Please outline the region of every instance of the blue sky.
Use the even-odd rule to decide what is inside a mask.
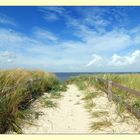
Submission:
[[[40,69],[48,71],[57,72],[111,72],[122,72],[129,71],[131,72],[140,71],[140,7],[70,7],[31,7],[0,7],[0,67],[5,69],[10,68],[15,68],[19,67],[31,69]]]

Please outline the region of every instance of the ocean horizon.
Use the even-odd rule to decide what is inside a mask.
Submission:
[[[140,74],[140,72],[54,72],[58,78],[62,81],[68,80],[69,78],[75,76],[84,75],[91,74],[89,75],[103,74]]]

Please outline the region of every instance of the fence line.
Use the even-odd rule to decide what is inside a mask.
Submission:
[[[116,83],[112,81],[103,79],[101,78],[97,78],[97,79],[107,83],[111,82],[109,83],[113,84],[111,85],[118,88],[122,90],[124,90],[132,94],[135,94],[136,96],[140,96],[140,91],[135,90],[127,87],[123,85]],[[110,88],[111,88],[111,87],[110,86]]]
[[[107,92],[108,100],[110,101],[114,100],[114,101],[122,104],[132,113],[139,119],[140,119],[140,109],[136,109],[136,108],[123,101],[121,97],[120,99],[120,97],[115,95],[112,91],[112,88],[113,86],[125,91],[126,91],[130,93],[135,95],[136,96],[140,97],[140,92],[136,90],[132,89],[122,85],[109,80],[106,80],[101,78],[97,78],[95,79],[103,82],[106,83],[108,88],[106,89],[108,90],[104,89],[103,90],[106,94]]]

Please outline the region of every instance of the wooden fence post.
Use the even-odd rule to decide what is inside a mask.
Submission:
[[[112,89],[111,91],[112,87],[112,81],[108,81],[108,100],[111,101],[112,101]]]

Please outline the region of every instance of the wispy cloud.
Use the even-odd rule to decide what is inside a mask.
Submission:
[[[14,62],[15,58],[16,60],[16,56],[13,52],[5,51],[0,51],[0,61],[6,63],[6,62],[10,63]]]
[[[4,52],[0,52],[0,56],[2,57],[6,57],[11,58],[9,57],[14,57],[13,53],[12,53],[8,51],[2,51]]]
[[[93,57],[94,58],[90,61],[89,62],[86,66],[88,67],[92,65],[100,66],[102,64],[103,58],[100,56],[96,54],[92,55]]]
[[[124,19],[127,18],[127,14],[121,13],[114,7],[110,10],[104,7],[76,7],[72,8],[66,7],[53,7],[39,7],[40,14],[41,12],[43,18],[44,18],[42,26],[34,24],[30,31],[26,33],[16,29],[12,30],[10,28],[0,28],[0,48],[1,52],[0,57],[1,61],[6,61],[10,63],[14,62],[14,66],[20,66],[37,67],[44,68],[55,71],[59,70],[60,71],[91,71],[96,70],[101,71],[105,69],[109,70],[113,68],[122,68],[136,64],[140,64],[139,60],[140,50],[139,46],[140,44],[140,26],[127,28],[126,28],[121,25],[125,25]],[[12,52],[16,55],[16,59],[8,57]],[[59,25],[63,29],[61,30],[59,29]]]
[[[126,31],[122,31],[124,30],[108,32],[106,34],[100,35],[93,33],[93,36],[89,35],[86,35],[85,41],[71,41],[67,40],[63,41],[62,39],[60,40],[51,32],[38,28],[39,30],[35,32],[33,36],[26,36],[23,34],[12,30],[6,29],[0,29],[0,35],[2,39],[1,41],[0,39],[0,47],[4,49],[10,50],[17,54],[17,58],[18,59],[14,60],[18,65],[27,64],[34,65],[38,66],[38,64],[48,67],[61,67],[71,65],[76,67],[83,68],[84,64],[87,63],[85,67],[89,68],[93,66],[96,68],[97,67],[109,67],[109,65],[114,66],[123,66],[123,64],[127,65],[127,61],[130,62],[134,63],[135,61],[138,57],[133,57],[132,56],[132,55],[124,57],[116,53],[117,52],[124,50],[130,47],[130,45],[135,45],[135,38],[140,34],[136,33],[136,34],[132,36]],[[46,40],[47,38],[52,41],[55,43],[50,45],[50,44],[42,40]],[[133,58],[133,61],[128,61],[127,57],[131,57]],[[108,58],[108,54],[111,54],[109,53],[115,54]],[[2,55],[8,55],[8,52],[6,52]],[[93,54],[91,59],[90,61],[91,54]],[[126,62],[124,64],[122,60]],[[138,41],[137,44],[138,46]],[[10,59],[12,58],[7,58]]]
[[[40,28],[36,27],[34,30],[34,33],[37,38],[42,39],[46,39],[52,41],[57,41],[58,39],[58,37],[53,33],[45,29]]]
[[[16,26],[16,22],[11,18],[1,13],[0,14],[0,23],[3,24],[7,24],[11,25]]]
[[[122,9],[124,8],[117,7],[113,7],[108,9],[106,6],[106,8],[104,7],[75,7],[75,12],[79,14],[79,19],[75,18],[68,13],[67,16],[67,25],[71,25],[72,26],[76,28],[74,29],[80,30],[77,32],[80,32],[84,34],[85,31],[83,30],[93,31],[99,34],[99,33],[102,34],[109,28],[109,30],[114,30],[116,27],[117,25],[117,28],[120,28],[128,22],[130,21],[126,20],[128,16],[124,10]],[[120,12],[120,10],[122,10],[125,12]]]
[[[15,32],[17,31],[13,30],[8,28],[9,29],[4,28],[0,28],[0,39],[1,37],[0,41],[1,45],[3,41],[5,44],[7,40],[7,43],[11,42],[12,43],[17,42],[21,42],[25,39],[27,38],[21,34],[23,33]]]
[[[64,16],[65,12],[66,12],[65,9],[66,8],[60,7],[51,6],[48,6],[44,7],[39,7],[39,9],[43,14],[43,18],[48,21],[55,21]]]
[[[88,26],[94,27],[94,29],[99,30],[98,26],[99,27],[102,28],[103,26],[103,28],[109,25],[110,24],[110,20],[106,18],[103,17],[107,14],[108,14],[108,10],[106,8],[98,7],[90,7],[90,9],[89,11],[89,7],[84,7],[86,8],[80,7],[76,9],[78,10],[77,11],[80,13],[82,17],[80,17],[84,20],[81,20],[83,24],[87,25]]]

